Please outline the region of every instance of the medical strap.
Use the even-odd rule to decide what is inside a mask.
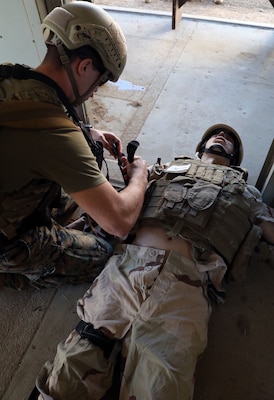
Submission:
[[[115,346],[119,341],[115,339],[111,339],[106,336],[101,330],[97,329],[94,328],[93,324],[84,322],[82,319],[78,324],[75,329],[82,339],[87,339],[91,343],[101,348],[103,351],[106,358],[109,358]]]

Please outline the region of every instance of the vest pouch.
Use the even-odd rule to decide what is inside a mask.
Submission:
[[[207,225],[213,211],[216,200],[222,188],[209,182],[201,181],[196,182],[187,178],[178,178],[171,180],[165,190],[163,203],[162,204],[161,209],[165,216],[176,217],[184,220],[185,224],[196,229],[203,228]]]
[[[193,186],[187,193],[187,201],[190,207],[190,209],[185,218],[188,223],[196,227],[205,228],[213,212],[215,204],[221,190],[221,187],[209,182],[201,181],[197,181]]]
[[[212,183],[208,183],[199,181],[188,191],[187,198],[188,202],[191,207],[196,210],[206,210],[212,206],[216,200],[218,196],[221,189],[222,188]]]
[[[159,214],[166,216],[183,217],[188,209],[188,204],[186,203],[186,199],[188,190],[192,187],[194,182],[192,179],[184,177],[177,177],[170,181],[167,185],[164,191],[163,201],[159,210]]]

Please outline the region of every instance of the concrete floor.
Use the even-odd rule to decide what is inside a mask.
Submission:
[[[132,137],[140,141],[139,153],[151,164],[159,156],[166,160],[180,153],[193,155],[196,145],[202,134],[210,125],[221,122],[226,123],[236,129],[242,138],[245,150],[243,164],[249,171],[249,183],[254,184],[256,180],[274,136],[272,114],[274,99],[273,91],[274,31],[274,19],[272,28],[201,19],[183,18],[175,31],[171,29],[171,17],[151,14],[120,12],[112,12],[113,16],[118,20],[126,36],[129,50],[128,62],[122,77],[122,81],[102,89],[95,95],[94,110],[99,106],[98,127],[111,129],[122,137],[124,144]]]
[[[249,183],[255,184],[273,137],[274,83],[273,67],[274,61],[274,27],[244,25],[198,18],[183,18],[175,31],[171,31],[171,17],[166,15],[145,14],[114,10],[110,12],[121,25],[127,39],[129,52],[127,65],[121,80],[116,84],[108,84],[96,94],[88,109],[98,127],[114,131],[120,136],[125,146],[132,138],[140,141],[138,152],[151,164],[158,156],[167,162],[171,157],[181,154],[193,155],[196,144],[204,130],[212,124],[222,122],[233,126],[241,134],[245,149],[244,166],[249,169]],[[198,364],[195,400],[272,400],[274,396],[274,362],[273,319],[274,297],[273,284],[274,266],[266,256],[263,263],[256,254],[247,276],[247,281],[244,285],[229,284],[227,304],[214,309],[209,329],[209,348]],[[34,384],[36,375],[43,363],[53,357],[57,343],[66,337],[78,320],[75,310],[75,304],[88,285],[74,287],[67,286],[57,290],[53,289],[40,291],[30,290],[18,292],[2,288],[0,297],[1,313],[0,321],[1,353],[0,397],[4,400],[26,400]]]

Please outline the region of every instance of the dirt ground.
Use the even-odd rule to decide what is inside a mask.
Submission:
[[[232,20],[239,20],[247,22],[253,22],[265,24],[274,24],[274,9],[269,0],[223,0],[223,4],[215,4],[213,0],[191,0],[183,5],[183,14],[200,15],[212,18],[218,18]],[[172,8],[172,0],[95,0],[94,2],[99,5],[103,5],[119,7],[131,8],[147,10],[151,10],[167,12],[171,12]]]

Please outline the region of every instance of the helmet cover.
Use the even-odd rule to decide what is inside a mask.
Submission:
[[[126,63],[127,53],[126,40],[120,27],[108,13],[100,7],[85,1],[79,1],[68,3],[62,6],[54,8],[44,19],[41,26],[42,32],[46,43],[57,45],[61,43],[65,45],[68,50],[76,50],[84,46],[90,46],[96,50],[100,56],[106,70],[110,72],[109,80],[117,81],[123,70]]]

